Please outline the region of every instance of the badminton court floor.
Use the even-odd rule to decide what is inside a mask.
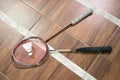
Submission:
[[[119,28],[120,22],[120,0],[0,0],[0,80],[120,80],[120,75],[119,77],[120,71],[120,26]],[[26,69],[20,69],[15,67],[12,62],[11,58],[11,54],[13,49],[17,43],[26,37],[34,35],[39,37],[45,40],[59,31],[66,26],[75,18],[83,13],[89,9],[87,8],[93,8],[94,11],[92,15],[88,17],[76,25],[72,27],[71,27],[47,43],[55,49],[64,49],[84,47],[99,46],[106,46],[110,45],[113,49],[111,53],[101,54],[103,53],[90,54],[78,53],[58,53],[60,54],[51,53],[54,55],[49,55],[49,59],[43,64],[38,67]]]

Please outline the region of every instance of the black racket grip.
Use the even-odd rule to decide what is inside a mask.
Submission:
[[[104,47],[85,47],[76,49],[76,52],[96,52],[94,53],[99,52],[105,53],[106,52],[111,52],[112,51],[112,47],[111,46],[108,46]]]

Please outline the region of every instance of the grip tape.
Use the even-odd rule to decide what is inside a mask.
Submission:
[[[89,9],[84,13],[76,18],[71,22],[73,24],[71,25],[76,25],[78,23],[82,20],[84,19],[93,13],[93,9],[89,8],[91,9]]]
[[[107,52],[111,52],[112,51],[112,47],[111,46],[107,46],[105,47],[85,47],[76,49],[76,52],[100,52],[104,53]]]

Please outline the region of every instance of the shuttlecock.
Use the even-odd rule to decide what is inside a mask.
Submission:
[[[27,52],[29,56],[32,56],[32,42],[29,42],[22,45],[22,46]]]

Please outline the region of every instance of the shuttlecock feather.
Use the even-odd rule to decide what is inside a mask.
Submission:
[[[29,56],[32,56],[32,42],[29,42],[22,45],[22,46],[27,52]]]

